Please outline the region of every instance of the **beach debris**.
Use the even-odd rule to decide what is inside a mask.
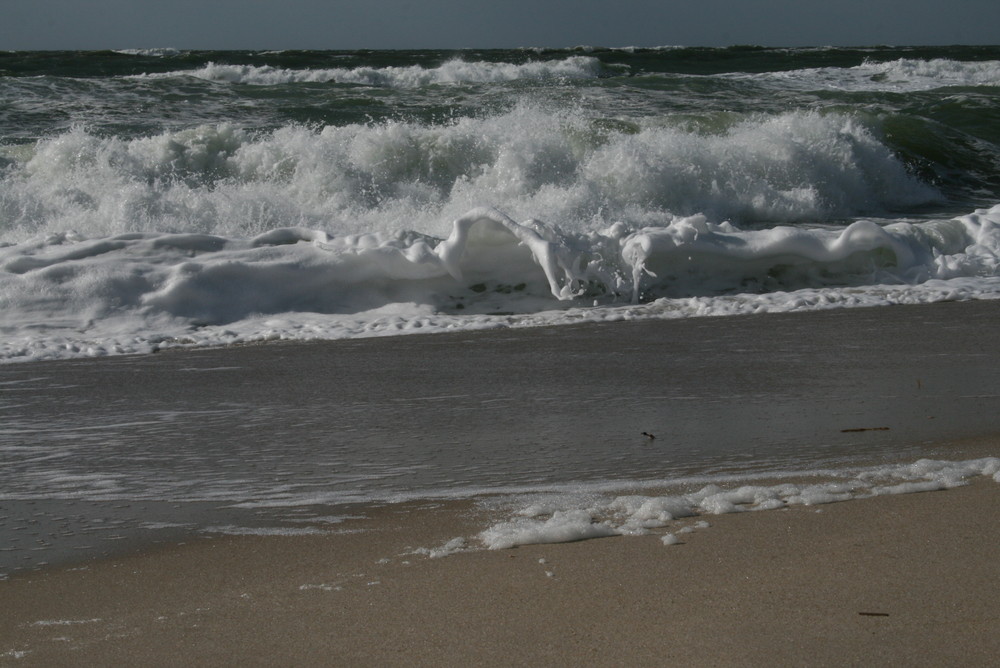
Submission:
[[[862,616],[885,617],[891,616],[889,613],[881,612],[869,612],[859,611],[858,614]]]
[[[842,429],[841,433],[861,432],[872,431],[887,431],[891,429],[888,427],[868,427],[866,428],[856,428]]]

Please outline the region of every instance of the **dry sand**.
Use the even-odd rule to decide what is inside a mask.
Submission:
[[[713,526],[684,535],[684,543],[666,547],[656,536],[604,538],[574,543],[464,552],[437,559],[407,553],[479,531],[484,520],[470,504],[389,506],[343,526],[343,534],[300,537],[232,537],[202,540],[131,557],[90,563],[82,567],[25,574],[0,583],[0,664],[18,666],[231,666],[545,665],[718,666],[832,665],[988,666],[1000,655],[1000,542],[996,541],[1000,487],[987,479],[953,490],[708,518]]]

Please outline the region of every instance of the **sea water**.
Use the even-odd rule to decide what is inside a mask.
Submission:
[[[144,352],[167,346],[213,345],[273,339],[334,338],[557,323],[572,320],[655,318],[997,297],[1000,202],[998,106],[1000,48],[953,47],[841,49],[537,49],[443,52],[192,52],[163,49],[120,52],[0,53],[0,361],[17,361]]]
[[[0,54],[0,362],[32,362],[277,340],[330,339],[565,324],[928,303],[1000,298],[1000,47],[655,49],[529,49],[484,51],[218,52],[152,49],[117,52]],[[112,478],[59,477],[39,463],[38,486],[7,498],[52,498],[63,484],[72,499],[120,500]],[[588,512],[593,517],[621,514],[614,531],[645,523],[623,502]],[[723,500],[708,492],[667,503],[671,508],[723,507]],[[753,497],[758,505],[820,496],[784,488]],[[519,524],[486,541],[497,545],[534,532],[538,527]],[[573,502],[561,510],[571,526],[587,504]],[[16,410],[16,384],[8,384],[4,410]],[[991,462],[962,467],[992,476]],[[7,428],[4,439],[20,439],[24,430]],[[178,499],[175,491],[143,502]]]

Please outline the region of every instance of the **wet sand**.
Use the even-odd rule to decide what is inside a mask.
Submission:
[[[22,576],[0,583],[0,664],[22,666],[228,666],[695,665],[702,666],[843,665],[990,666],[1000,651],[1000,597],[996,597],[1000,486],[986,479],[952,490],[708,518],[712,526],[684,535],[683,544],[664,546],[656,536],[603,538],[568,544],[529,546],[499,551],[468,551],[437,559],[412,553],[414,547],[433,547],[478,529],[476,513],[462,503],[435,507],[391,507],[345,526],[346,534],[302,537],[235,537],[201,540],[140,555]]]

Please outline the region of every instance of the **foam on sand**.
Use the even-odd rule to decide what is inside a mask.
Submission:
[[[971,478],[985,476],[1000,484],[1000,458],[990,457],[975,460],[949,461],[922,459],[911,464],[867,468],[842,479],[807,484],[745,485],[732,489],[713,484],[691,493],[663,496],[636,495],[575,499],[571,497],[550,499],[542,503],[535,501],[515,512],[521,517],[495,523],[476,536],[487,549],[504,549],[527,544],[568,542],[600,537],[646,535],[668,526],[681,518],[779,509],[796,505],[810,506],[878,496],[907,494],[948,489],[969,484]],[[666,546],[679,543],[677,531],[665,534],[661,539]],[[708,524],[702,520],[694,527],[707,528]]]

